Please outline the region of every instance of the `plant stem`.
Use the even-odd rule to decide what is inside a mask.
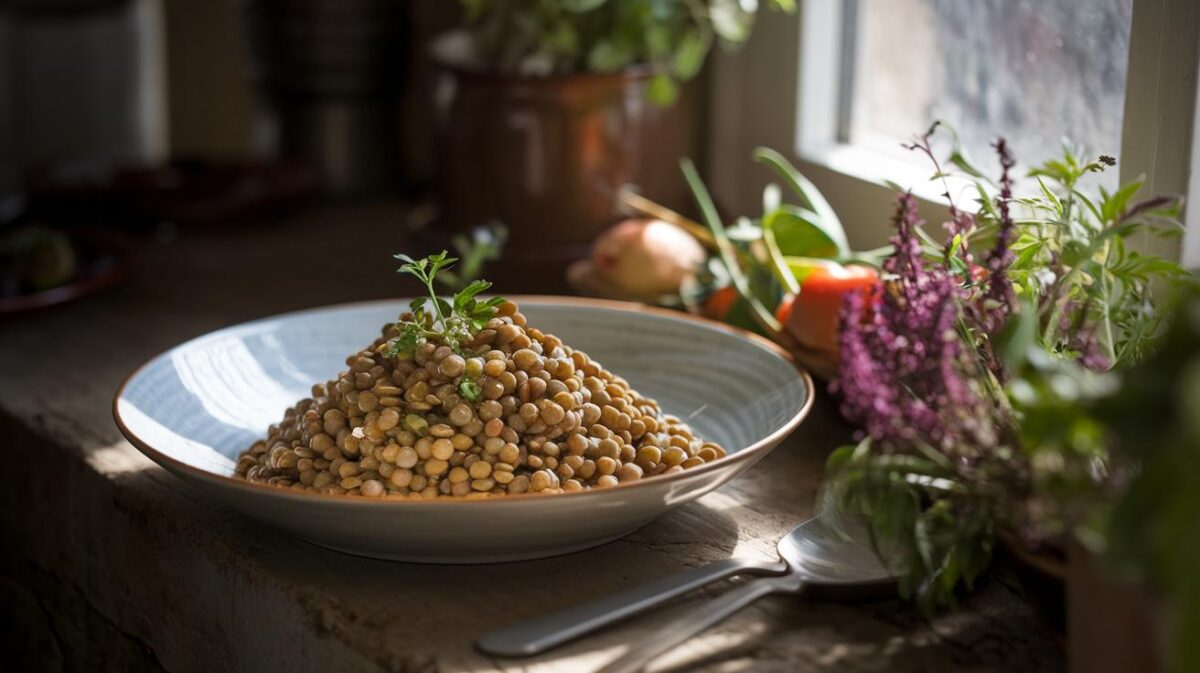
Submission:
[[[1099,278],[1103,300],[1103,321],[1105,332],[1105,341],[1108,352],[1110,365],[1116,365],[1116,356],[1111,314],[1112,310],[1112,304],[1109,297],[1110,289],[1108,278],[1108,270],[1111,254],[1111,242],[1106,240],[1104,250],[1104,262],[1100,270]]]
[[[801,286],[787,264],[778,245],[772,228],[763,227],[763,240],[774,274],[786,291],[797,296],[801,290]]]
[[[441,309],[434,286],[434,280],[432,275],[428,275],[425,279],[426,285],[434,310],[443,331],[447,328],[445,316],[442,313]]]
[[[700,208],[704,221],[711,229],[717,244],[719,254],[728,271],[734,287],[751,308],[751,315],[763,328],[773,335],[782,332],[782,327],[774,316],[754,295],[750,288],[749,283],[738,263],[736,249],[728,237],[710,195],[691,161],[686,158],[681,161],[681,168]]]

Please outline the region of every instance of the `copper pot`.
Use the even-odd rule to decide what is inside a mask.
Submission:
[[[583,74],[525,77],[469,69],[435,58],[441,76],[438,86],[437,188],[445,226],[454,230],[499,219],[511,230],[505,260],[535,259],[554,268],[554,283],[561,285],[567,263],[585,255],[594,236],[618,219],[614,197],[619,187],[630,182],[665,205],[681,208],[690,200],[678,166],[681,157],[694,156],[698,131],[697,85],[684,86],[678,100],[671,106],[657,106],[645,96],[645,85],[654,72],[645,67],[614,74]]]

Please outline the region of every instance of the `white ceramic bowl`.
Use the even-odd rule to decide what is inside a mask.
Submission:
[[[584,549],[625,535],[673,508],[717,488],[757,462],[800,423],[812,405],[812,382],[774,343],[729,327],[678,313],[625,303],[567,298],[517,297],[529,323],[584,351],[670,412],[687,420],[701,437],[719,442],[731,452],[725,458],[684,472],[601,489],[551,495],[518,495],[479,500],[401,500],[301,493],[233,478],[236,456],[281,418],[285,409],[310,393],[312,383],[331,379],[345,367],[345,358],[369,342],[408,305],[406,300],[341,305],[267,318],[220,330],[179,345],[138,368],[117,391],[113,416],[124,435],[146,455],[212,499],[320,545],[360,555],[408,561],[470,563],[529,559]]]

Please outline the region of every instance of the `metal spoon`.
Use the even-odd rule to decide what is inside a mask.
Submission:
[[[777,576],[788,572],[789,566],[783,561],[766,561],[732,558],[671,575],[644,585],[539,617],[523,621],[485,635],[476,644],[481,651],[496,656],[530,656],[590,633],[602,627],[638,614],[669,600],[703,586],[736,575]],[[813,519],[793,530],[781,543],[799,535],[817,520]]]
[[[808,588],[832,589],[836,593],[860,593],[889,587],[895,580],[893,573],[881,563],[870,543],[867,527],[861,520],[852,518],[840,519],[835,523],[823,517],[818,517],[801,524],[777,543],[779,554],[789,567],[785,575],[751,581],[695,608],[671,623],[647,636],[618,659],[596,673],[635,673],[659,656],[724,619],[763,596],[773,593],[798,593]]]
[[[519,622],[487,634],[476,642],[476,647],[486,654],[511,657],[530,656],[591,633],[603,627],[648,610],[673,598],[722,579],[738,575],[781,575],[787,572],[787,565],[781,561],[764,561],[741,558],[731,558],[682,571],[628,590],[576,605],[551,613]]]

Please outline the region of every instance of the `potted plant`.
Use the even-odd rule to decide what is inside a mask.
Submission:
[[[437,41],[432,56],[443,77],[437,91],[438,143],[437,189],[444,223],[453,230],[496,218],[508,226],[511,236],[510,259],[536,271],[526,280],[560,285],[567,262],[585,255],[589,241],[615,220],[613,199],[617,189],[627,183],[637,184],[669,203],[680,204],[687,195],[676,169],[679,158],[693,153],[700,120],[697,90],[688,84],[700,71],[714,41],[733,46],[748,39],[759,3],[731,0],[465,0],[467,25]],[[794,0],[768,0],[771,8],[793,10]]]
[[[925,228],[908,193],[898,199],[892,252],[872,293],[847,295],[840,322],[840,364],[833,385],[844,416],[862,426],[861,441],[831,454],[823,502],[828,509],[869,514],[877,546],[902,575],[901,590],[928,612],[948,605],[986,569],[997,545],[1012,546],[1020,557],[1042,560],[1051,549],[1061,560],[1070,549],[1069,593],[1076,596],[1083,581],[1094,596],[1100,592],[1093,551],[1108,541],[1147,540],[1136,532],[1128,511],[1140,512],[1136,522],[1160,531],[1157,548],[1132,555],[1134,563],[1165,586],[1195,585],[1163,549],[1190,553],[1179,526],[1194,528],[1196,511],[1186,483],[1174,480],[1176,499],[1146,497],[1161,492],[1130,485],[1195,461],[1195,445],[1182,440],[1173,460],[1157,458],[1167,449],[1148,447],[1144,437],[1152,426],[1167,428],[1119,395],[1124,381],[1141,384],[1134,394],[1149,398],[1159,417],[1180,406],[1173,399],[1181,387],[1168,377],[1137,374],[1162,343],[1167,317],[1155,288],[1194,286],[1194,279],[1172,261],[1135,251],[1129,239],[1140,234],[1177,235],[1180,198],[1166,195],[1137,200],[1140,181],[1092,194],[1083,186],[1085,176],[1106,170],[1116,162],[1108,156],[1089,161],[1070,151],[1027,172],[1028,194],[1017,195],[1015,163],[1002,139],[996,143],[1002,176],[993,183],[956,151],[952,169],[939,166],[929,143],[933,129],[910,145],[933,160],[937,177],[959,172],[978,197],[970,208],[951,203],[943,242]],[[1113,618],[1098,599],[1068,616],[1077,625]],[[1139,666],[1150,667],[1152,646],[1131,655]],[[1129,553],[1137,544],[1117,545]]]

